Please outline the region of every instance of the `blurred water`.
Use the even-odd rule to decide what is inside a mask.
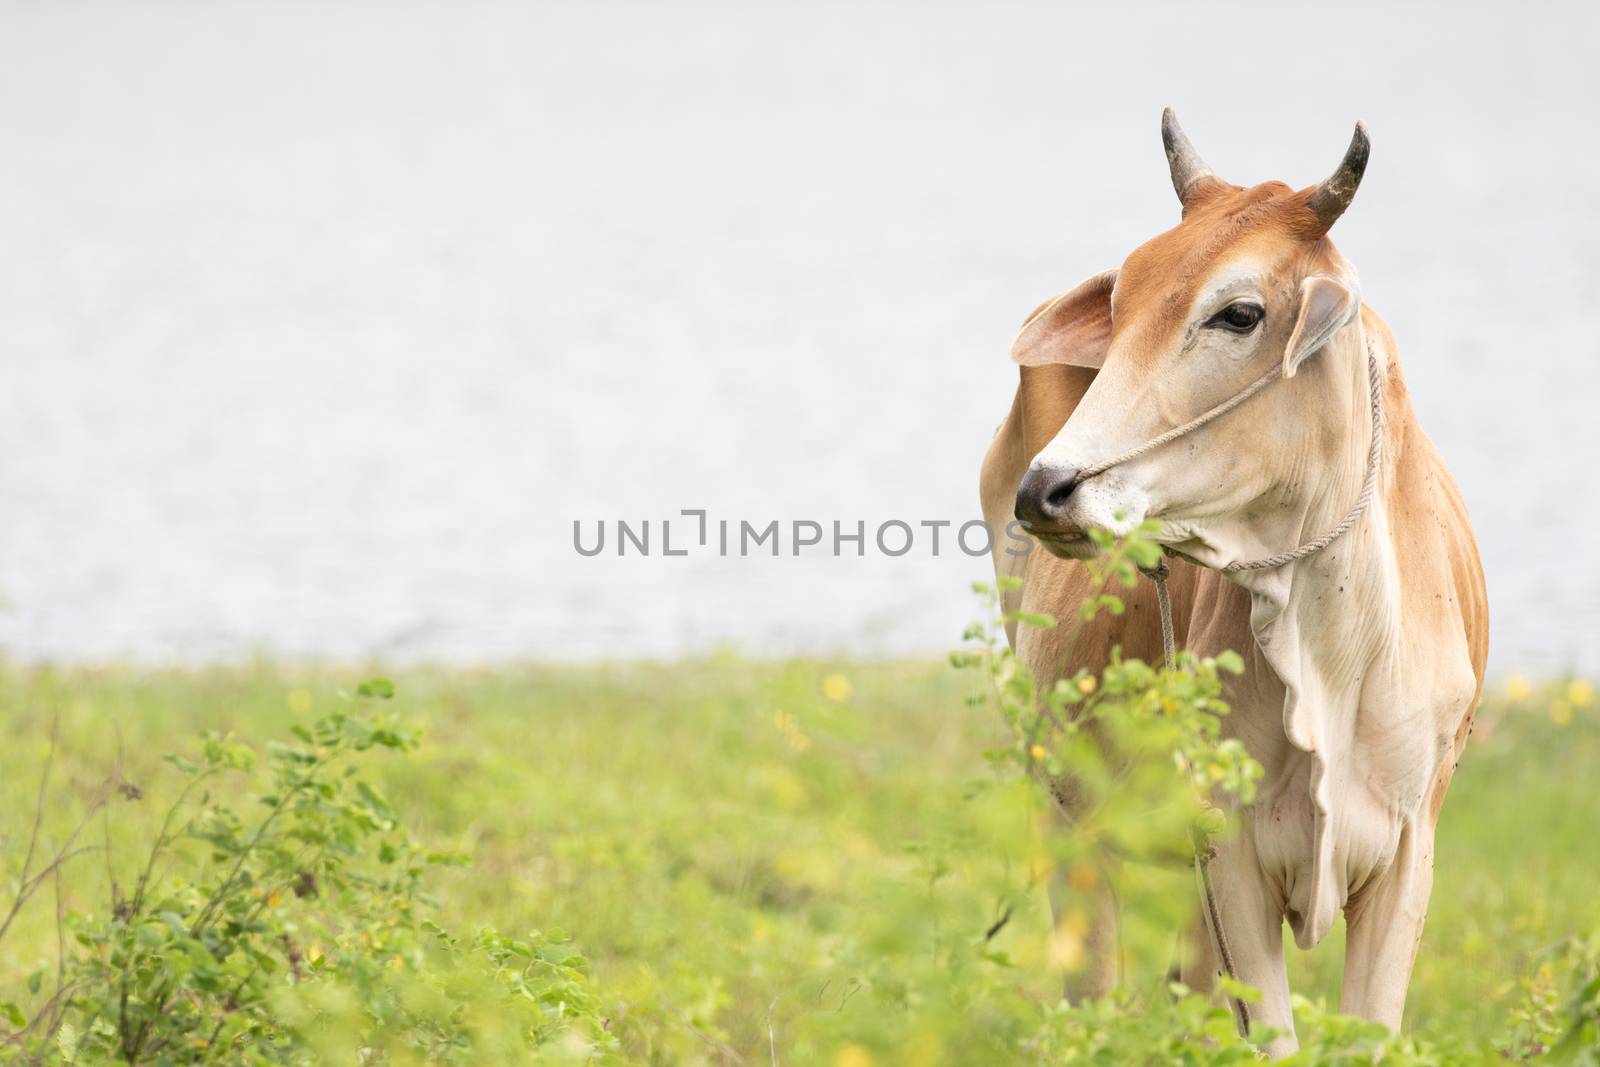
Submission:
[[[1594,131],[1596,7],[1355,6],[1121,4],[1071,7],[879,5],[7,5],[0,12],[0,648],[15,658],[205,660],[248,655],[477,659],[678,653],[728,641],[759,652],[925,653],[951,646],[971,612],[966,582],[987,568],[958,554],[855,558],[579,558],[570,546],[572,519],[657,518],[697,506],[729,519],[962,520],[976,515],[976,465],[1014,387],[1004,348],[1025,312],[1176,221],[1156,127],[1161,105],[1173,103],[1208,160],[1232,180],[1313,182],[1332,168],[1358,115],[1373,126],[1373,165],[1336,237],[1399,338],[1421,418],[1464,486],[1488,566],[1499,668],[1599,668],[1600,567],[1583,548],[1596,525],[1594,371],[1600,352],[1600,158]]]

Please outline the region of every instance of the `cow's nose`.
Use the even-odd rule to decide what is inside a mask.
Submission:
[[[1070,497],[1077,485],[1077,468],[1030,466],[1020,484],[1015,503],[1015,515],[1025,526],[1049,529],[1062,524],[1066,516]]]

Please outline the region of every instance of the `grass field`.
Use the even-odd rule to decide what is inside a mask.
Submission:
[[[629,1061],[669,1063],[986,1063],[984,1030],[1004,1041],[1018,1003],[1049,1004],[1076,952],[1053,934],[1042,889],[1023,899],[976,963],[941,946],[980,941],[1037,852],[1036,823],[1017,785],[973,791],[990,773],[980,753],[1000,735],[992,710],[963,703],[979,681],[936,663],[763,663],[716,657],[670,664],[401,671],[391,710],[424,733],[417,754],[373,756],[373,774],[421,840],[470,855],[469,866],[439,872],[432,885],[446,927],[562,930],[586,956],[608,1026]],[[1407,1013],[1412,1032],[1451,1044],[1499,1034],[1553,944],[1597,928],[1600,878],[1594,775],[1600,764],[1600,713],[1582,682],[1530,687],[1516,678],[1488,699],[1442,818],[1434,897]],[[56,782],[85,787],[122,751],[127,775],[146,795],[115,808],[111,863],[87,856],[71,866],[64,886],[68,907],[92,912],[137,855],[176,784],[160,753],[190,748],[198,730],[222,729],[256,745],[337,706],[363,672],[261,664],[207,672],[8,668],[0,671],[0,825],[7,879],[15,877],[53,721],[60,722]],[[31,908],[0,947],[0,1000],[9,998],[55,943],[49,903]],[[1292,962],[1296,991],[1337,1004],[1341,933]],[[58,831],[72,819],[71,805],[53,800],[46,823]],[[1173,873],[1174,894],[1187,905],[1188,875]]]

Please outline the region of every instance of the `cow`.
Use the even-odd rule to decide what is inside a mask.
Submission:
[[[1487,651],[1487,591],[1462,495],[1413,412],[1393,335],[1361,297],[1358,274],[1326,236],[1359,188],[1371,145],[1361,123],[1334,175],[1298,192],[1276,180],[1244,188],[1224,181],[1205,165],[1168,108],[1161,125],[1171,177],[1182,208],[1179,224],[1029,315],[1011,350],[1021,377],[1012,407],[984,458],[980,493],[991,530],[1016,519],[1043,550],[1016,556],[995,545],[995,571],[1023,579],[1003,607],[1065,615],[1090,588],[1081,560],[1096,553],[1091,528],[1120,534],[1153,519],[1171,563],[1172,613],[1177,640],[1198,655],[1241,652],[1246,670],[1228,685],[1224,735],[1239,738],[1265,771],[1255,799],[1209,865],[1218,911],[1239,979],[1262,991],[1251,1018],[1279,1032],[1265,1050],[1278,1056],[1296,1049],[1281,934],[1285,920],[1303,950],[1321,942],[1342,910],[1348,924],[1340,1010],[1398,1029],[1431,890],[1435,826],[1481,695]],[[1105,616],[1064,649],[1059,630],[1007,628],[1013,647],[1045,686],[1083,666],[1100,670],[1113,646],[1152,663],[1162,651],[1154,594],[1141,582],[1122,617]],[[1094,910],[1083,993],[1104,993],[1116,979],[1114,909],[1104,899]],[[1192,989],[1211,990],[1220,967],[1215,941],[1199,927],[1181,977]],[[1071,819],[1071,789],[1060,806]]]

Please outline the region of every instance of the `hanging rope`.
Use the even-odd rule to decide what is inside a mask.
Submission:
[[[1204,920],[1217,948],[1220,962],[1228,978],[1237,982],[1237,971],[1221,918],[1208,866],[1217,853],[1210,843],[1197,841],[1195,859],[1197,885],[1205,909]],[[1156,589],[1165,661],[1168,668],[1176,667],[1177,650],[1167,580],[1171,571],[1163,558],[1155,568],[1143,572],[1153,580]],[[1250,1016],[1248,1003],[1237,997],[1230,997],[1240,1035],[1248,1038]]]

